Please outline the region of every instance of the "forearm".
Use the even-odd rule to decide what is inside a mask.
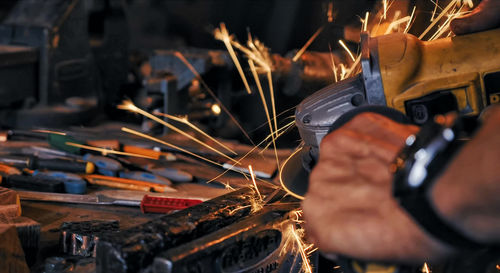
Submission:
[[[431,197],[439,213],[449,222],[465,234],[481,242],[489,243],[500,242],[500,169],[499,163],[500,155],[500,108],[496,107],[485,121],[482,127],[473,140],[466,144],[436,183],[431,192]]]

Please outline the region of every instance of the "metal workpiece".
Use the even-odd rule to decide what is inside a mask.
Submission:
[[[302,265],[302,259],[298,250],[298,244],[294,237],[293,229],[297,223],[289,219],[290,212],[298,207],[299,203],[290,203],[280,207],[267,206],[256,214],[208,235],[183,245],[166,251],[158,255],[155,259],[151,269],[152,273],[165,273],[180,272],[184,273],[193,272],[201,273],[206,272],[300,272]]]
[[[94,221],[72,222],[65,222],[61,225],[60,242],[60,247],[62,252],[70,255],[88,257],[90,256],[95,257],[96,251],[96,246],[99,241],[99,239],[103,234],[108,233],[117,232],[119,229],[119,222],[114,220],[109,221],[99,220],[92,220]]]
[[[247,216],[252,214],[252,203],[258,197],[251,188],[244,188],[239,190],[226,194],[191,207],[156,219],[139,226],[101,237],[97,249],[96,261],[97,265],[97,272],[136,272],[150,265],[155,257],[161,252],[189,242],[221,229],[238,221]],[[272,192],[271,188],[260,187],[261,194],[266,195]]]
[[[301,102],[296,109],[296,123],[302,140],[308,145],[318,148],[322,139],[329,131],[333,123],[346,112],[355,108],[365,103],[365,88],[360,74],[356,76],[328,86],[318,91]]]

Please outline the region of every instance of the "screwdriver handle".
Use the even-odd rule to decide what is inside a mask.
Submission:
[[[5,186],[18,188],[30,190],[35,191],[64,193],[64,183],[57,180],[38,177],[31,176],[17,175],[11,175],[6,177],[6,182]]]
[[[75,173],[92,173],[95,168],[94,164],[90,162],[85,162],[73,161],[58,159],[46,159],[32,158],[32,163],[29,169],[41,169],[54,170],[70,172]]]
[[[202,200],[196,199],[169,198],[165,197],[156,197],[145,195],[142,200],[140,206],[142,213],[166,213],[187,208],[203,202]]]

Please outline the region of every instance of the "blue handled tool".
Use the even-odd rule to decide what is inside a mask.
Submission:
[[[142,181],[152,182],[164,185],[172,186],[172,182],[168,179],[151,173],[138,171],[132,171],[130,172],[121,172],[119,173],[119,177],[124,178]]]
[[[122,165],[117,161],[103,156],[98,156],[86,153],[83,157],[83,160],[92,162],[93,163],[99,168],[100,168],[112,171],[118,171],[122,169]]]
[[[33,176],[44,178],[50,178],[64,182],[64,188],[66,193],[77,194],[86,194],[86,181],[79,176],[75,174],[62,172],[50,171],[52,172],[42,172],[38,170],[33,171]]]
[[[159,176],[161,176],[176,182],[191,182],[193,179],[193,175],[184,171],[174,168],[163,167],[160,167],[156,168],[146,168],[151,172]]]

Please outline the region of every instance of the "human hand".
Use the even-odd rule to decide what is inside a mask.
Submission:
[[[470,33],[482,31],[495,28],[500,26],[500,0],[482,0],[480,4],[470,13],[462,17],[453,20],[450,24],[451,29],[456,35],[460,35]]]
[[[306,231],[310,240],[323,252],[340,254],[364,260],[377,261],[415,262],[432,261],[447,256],[451,251],[445,246],[426,235],[405,211],[401,209],[392,195],[392,185],[393,177],[390,172],[389,167],[409,135],[418,131],[418,127],[396,123],[383,116],[372,113],[362,113],[340,128],[326,136],[321,143],[319,161],[311,173],[308,192],[303,203],[303,207]]]

